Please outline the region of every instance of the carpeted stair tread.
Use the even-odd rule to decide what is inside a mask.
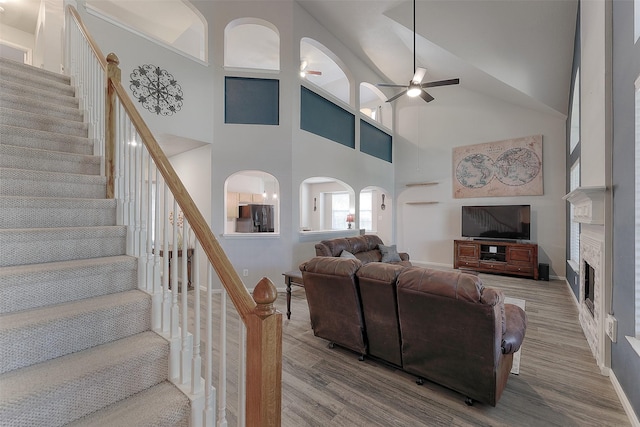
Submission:
[[[151,300],[149,295],[139,290],[133,290],[114,294],[109,294],[77,301],[0,315],[0,372],[6,372],[49,360],[150,330],[151,326]]]
[[[0,65],[0,87],[4,86],[4,82],[13,82],[36,88],[41,91],[69,96],[75,96],[75,90],[68,82],[60,81],[54,78],[50,78],[50,75],[36,72],[32,72],[33,70],[28,68],[18,69],[14,67],[4,66]]]
[[[116,211],[117,201],[113,199],[52,198],[44,197],[9,196],[0,196],[0,229],[17,228],[39,228],[107,226],[116,224]]]
[[[66,85],[70,85],[71,80],[69,76],[29,65],[5,58],[0,57],[0,78],[5,71],[3,70],[14,69],[24,74],[31,74],[39,77],[43,79],[49,79]]]
[[[12,145],[40,149],[89,155],[93,154],[93,142],[87,137],[80,137],[38,130],[15,126],[4,125],[0,124],[0,141],[5,145]]]
[[[90,155],[67,153],[10,145],[6,145],[0,142],[0,167],[56,172],[79,174],[96,175],[100,174],[100,157]]]
[[[51,427],[64,425],[167,380],[169,346],[165,339],[153,332],[145,332],[116,341],[25,368],[0,375],[0,419],[4,425],[37,426]],[[137,422],[131,421],[122,426],[137,426]]]
[[[54,117],[58,117],[63,119],[75,121],[83,121],[83,112],[79,110],[77,105],[71,105],[67,106],[60,103],[45,100],[39,97],[38,98],[25,96],[25,93],[18,95],[2,91],[0,94],[0,107]]]
[[[185,427],[189,426],[190,406],[189,399],[176,387],[168,381],[165,381],[122,401],[114,404],[68,425],[67,427],[120,427],[129,425],[134,418],[136,427],[147,427],[164,426]]]
[[[35,99],[39,99],[45,102],[77,108],[79,107],[79,100],[73,95],[51,92],[44,92],[38,88],[37,88],[11,81],[3,81],[0,75],[0,89],[3,93],[7,94]]]
[[[106,178],[102,176],[42,171],[8,168],[0,168],[0,195],[13,196],[80,198],[104,198],[106,193]]]
[[[0,266],[11,266],[25,264],[40,264],[40,263],[104,257],[122,255],[126,254],[126,226],[101,226],[99,227],[41,228],[27,229],[0,229]]]
[[[88,136],[88,124],[83,122],[69,120],[16,110],[0,107],[0,124],[27,128],[82,137]]]
[[[75,260],[37,264],[0,267],[0,314],[41,307],[52,304],[59,304],[97,296],[117,293],[135,289],[137,285],[137,258],[123,255],[118,256]]]

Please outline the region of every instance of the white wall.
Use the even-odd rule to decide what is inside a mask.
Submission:
[[[452,266],[453,262],[453,240],[461,237],[460,206],[483,204],[532,204],[531,240],[539,244],[539,262],[549,263],[553,275],[563,277],[565,273],[565,202],[561,199],[565,192],[565,117],[558,115],[551,115],[515,106],[465,89],[450,92],[424,107],[420,101],[404,100],[399,105],[397,128],[398,156],[396,172],[396,191],[398,195],[397,232],[399,249],[408,252],[414,261]],[[525,136],[543,134],[543,164],[544,196],[454,199],[452,185],[453,174],[452,161],[452,148]],[[438,185],[406,188],[407,183],[421,182],[437,180]],[[407,205],[407,201],[435,201],[437,204]]]
[[[607,75],[610,71],[607,60],[607,41],[610,37],[605,37],[605,32],[611,30],[606,25],[608,2],[596,1],[582,1],[581,6],[581,60],[580,125],[581,149],[580,163],[581,175],[581,186],[602,186],[606,184],[606,159],[605,148],[610,142],[610,118],[608,113],[610,109],[610,93],[607,86],[609,79]]]
[[[211,147],[207,145],[202,147],[179,154],[174,156],[169,159],[176,172],[206,220],[210,224],[211,212],[211,168],[210,163],[211,151]],[[200,270],[201,286],[206,286],[207,268],[208,262],[205,256],[201,251],[199,260]]]

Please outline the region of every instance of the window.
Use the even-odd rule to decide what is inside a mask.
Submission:
[[[577,145],[580,140],[580,71],[578,67],[576,74],[572,94],[573,98],[572,101],[570,125],[570,145],[569,147],[570,153],[573,152]]]
[[[347,216],[350,210],[349,201],[350,203],[350,198],[348,193],[331,193],[331,212],[332,224],[331,228],[336,230],[349,228],[347,222]]]
[[[634,42],[637,42],[640,37],[640,0],[634,0]]]
[[[575,263],[574,268],[576,272],[579,270],[580,249],[580,223],[571,220],[570,227],[570,260]],[[579,187],[580,183],[580,163],[578,159],[571,168],[570,173],[570,191],[572,191]],[[573,218],[574,214],[574,207],[572,203],[570,206],[570,218]]]
[[[575,74],[571,96],[571,106],[569,124],[569,142],[568,146],[569,154],[568,156],[570,165],[568,179],[570,192],[576,189],[580,186],[580,85],[580,69],[577,68]],[[569,223],[567,224],[568,234],[568,264],[576,275],[579,275],[580,267],[579,261],[580,257],[580,232],[581,228],[579,223],[573,221],[574,213],[574,206],[569,203]]]
[[[640,75],[635,82],[635,313],[636,323],[635,328],[636,338],[640,339]],[[637,0],[634,5],[638,5]]]
[[[360,229],[364,229],[367,231],[374,231],[373,224],[373,192],[370,190],[363,190],[360,194],[359,226]]]

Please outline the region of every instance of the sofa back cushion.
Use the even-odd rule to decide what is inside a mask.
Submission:
[[[339,257],[342,251],[345,250],[357,256],[360,253],[376,250],[377,252],[378,245],[383,243],[379,237],[375,235],[363,235],[352,237],[331,239],[329,240],[324,240],[315,245],[316,256]],[[378,258],[381,256],[378,252]]]

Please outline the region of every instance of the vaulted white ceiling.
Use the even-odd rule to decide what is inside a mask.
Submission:
[[[479,92],[522,106],[561,115],[567,114],[577,8],[577,0],[416,0],[416,64],[427,69],[425,81],[460,77],[462,88]],[[413,6],[411,0],[297,0],[299,4],[389,83],[407,84],[413,74]],[[457,90],[454,86],[430,91],[436,98],[445,96],[443,91]],[[395,92],[388,90],[389,97]]]
[[[460,87],[437,88],[430,91],[437,99],[447,94],[443,91],[472,90],[529,108],[560,115],[567,114],[578,0],[416,0],[416,49],[417,65],[428,69],[425,81],[458,77],[461,81]],[[353,52],[380,75],[381,81],[389,83],[406,84],[413,76],[413,6],[411,0],[295,0]],[[34,13],[42,2],[58,2],[62,0],[5,0],[0,23],[21,28],[35,28]],[[154,15],[153,19],[145,19],[145,23],[161,22],[164,34],[173,34],[190,24],[177,22],[175,13],[163,20],[156,16],[160,9],[152,7],[155,0],[135,0],[139,10],[138,17]],[[119,0],[89,0],[117,16]],[[389,97],[397,92],[392,89],[384,89]],[[150,24],[152,28],[158,29],[158,25]]]

